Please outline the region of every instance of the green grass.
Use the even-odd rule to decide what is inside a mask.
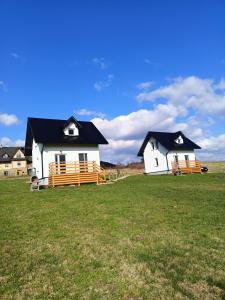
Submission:
[[[177,177],[169,176],[135,176],[110,185],[84,185],[80,187],[62,187],[44,190],[38,193],[31,193],[25,180],[0,180],[0,299],[147,299],[225,299],[225,174],[207,174],[205,175],[190,175]]]

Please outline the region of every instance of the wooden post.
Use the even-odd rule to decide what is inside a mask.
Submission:
[[[54,175],[52,175],[52,186],[55,187],[54,182]]]

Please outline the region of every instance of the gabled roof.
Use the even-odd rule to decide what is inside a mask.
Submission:
[[[0,162],[9,162],[13,159],[13,160],[16,160],[16,158],[14,159],[13,158],[17,152],[19,150],[21,150],[23,153],[24,148],[22,147],[0,147]],[[3,157],[6,153],[8,156],[7,158],[3,158]],[[22,160],[25,158],[20,158],[20,160]]]
[[[69,117],[67,121],[66,119],[66,121],[63,128],[66,128],[70,123],[74,123],[75,124],[77,128],[81,128],[81,124],[74,118],[76,117],[71,116],[70,119]]]
[[[186,150],[201,149],[201,147],[196,144],[189,139],[180,131],[174,133],[168,132],[163,132],[149,131],[146,136],[142,145],[138,153],[138,156],[143,156],[143,153],[146,146],[148,142],[151,137],[155,138],[159,143],[169,150]],[[176,143],[175,141],[180,135],[183,139],[183,143],[181,144]]]
[[[104,137],[92,122],[82,121],[77,121],[74,117],[76,124],[79,123],[79,136],[71,136],[65,135],[63,129],[65,128],[65,124],[69,124],[71,119],[65,120],[52,119],[34,118],[28,118],[27,124],[26,141],[25,147],[26,149],[26,155],[30,155],[29,154],[27,149],[32,147],[33,137],[36,143],[51,144],[71,144],[75,145],[90,144],[94,145],[99,144],[108,144],[107,140]]]

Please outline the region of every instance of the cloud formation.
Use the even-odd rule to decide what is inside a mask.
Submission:
[[[1,80],[0,83],[0,88],[3,92],[7,92],[8,91],[7,87],[4,82],[4,81]]]
[[[138,89],[143,90],[147,90],[155,83],[152,81],[146,81],[148,82],[143,82],[138,84],[137,87]]]
[[[16,52],[13,52],[9,53],[10,56],[11,57],[15,60],[20,61],[22,63],[23,63],[27,60],[26,59],[17,53]]]
[[[96,57],[92,59],[92,63],[97,67],[102,70],[104,70],[108,68],[109,67],[109,63],[102,57],[98,58]]]
[[[149,101],[154,103],[152,109],[141,109],[130,113],[126,115],[120,115],[110,120],[105,118],[95,118],[92,120],[97,127],[111,144],[102,146],[102,159],[114,162],[123,162],[138,161],[137,154],[142,141],[149,130],[173,132],[180,130],[195,142],[201,146],[202,150],[198,151],[198,158],[205,160],[225,160],[225,133],[216,135],[211,134],[210,128],[224,117],[225,107],[225,81],[223,78],[218,82],[208,79],[202,79],[195,76],[191,76],[186,78],[175,78],[168,84],[159,88],[150,91],[145,89],[151,88],[147,84],[142,86],[143,90],[137,95],[137,99],[142,102]],[[156,102],[163,99],[164,102],[160,104]]]
[[[10,126],[11,125],[17,124],[19,121],[16,115],[12,114],[2,113],[0,113],[0,124],[2,124],[6,126]]]
[[[174,105],[178,105],[183,107],[187,109],[191,108],[197,110],[199,114],[219,114],[221,115],[225,113],[225,80],[222,78],[220,82],[216,83],[211,79],[202,79],[198,77],[194,76],[189,77],[185,78],[180,77],[173,79],[171,83],[165,86],[162,86],[154,90],[145,92],[145,91],[136,96],[138,100],[142,102],[147,101],[151,101],[153,102],[159,99],[163,99]]]
[[[1,138],[0,139],[0,145],[3,146],[7,147],[10,146],[19,146],[17,147],[23,146],[25,145],[25,141],[20,139],[18,139],[14,141],[7,137],[3,137]]]
[[[114,75],[112,74],[110,74],[106,77],[108,78],[104,81],[98,81],[94,83],[94,89],[99,92],[100,92],[104,89],[110,86],[114,77]]]
[[[82,116],[95,116],[101,118],[105,118],[105,114],[104,113],[91,110],[89,110],[84,108],[82,109],[81,109],[74,111],[74,113],[79,115]]]

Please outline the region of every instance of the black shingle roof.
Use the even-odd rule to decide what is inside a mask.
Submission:
[[[146,136],[142,145],[138,153],[138,156],[143,156],[143,153],[146,146],[150,138],[151,137],[155,138],[159,143],[169,150],[186,150],[201,149],[201,147],[196,144],[189,139],[180,131],[173,133],[167,132],[163,132],[149,131]],[[181,144],[176,143],[175,141],[180,135],[183,139],[183,143]]]
[[[68,120],[72,120],[72,117],[67,120],[46,119],[40,118],[28,118],[27,124],[26,143],[25,147],[26,149],[26,155],[29,155],[29,150],[32,146],[33,137],[37,143],[50,144],[78,144],[76,145],[85,144],[108,144],[107,140],[104,137],[92,122],[82,121],[76,121],[76,127],[79,123],[79,136],[69,136],[65,135],[63,129],[65,128],[65,124],[68,124]]]
[[[10,162],[12,159],[15,160],[18,160],[15,158],[13,159],[14,155],[16,154],[16,153],[19,149],[23,152],[24,152],[24,148],[22,147],[0,147],[0,162]],[[2,157],[6,154],[9,156],[6,158]],[[17,159],[19,160],[23,160],[25,158],[19,158],[21,159]]]

